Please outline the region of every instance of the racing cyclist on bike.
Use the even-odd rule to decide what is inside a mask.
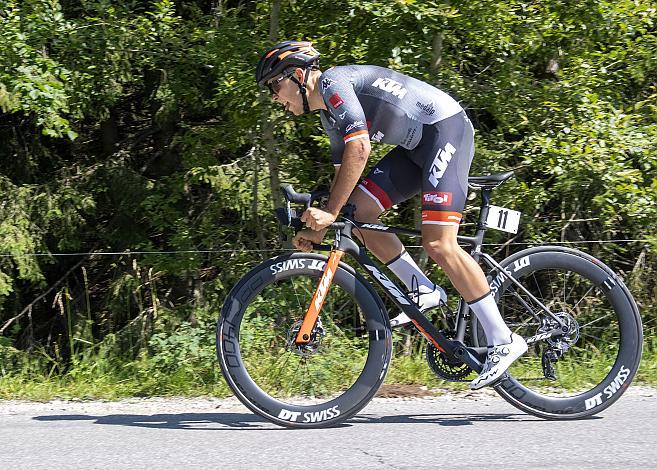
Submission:
[[[342,207],[349,202],[355,205],[357,218],[360,222],[379,223],[379,217],[384,211],[422,191],[422,240],[425,251],[445,272],[483,326],[488,342],[487,358],[480,375],[471,382],[470,388],[477,389],[497,381],[514,361],[528,350],[523,338],[511,332],[502,319],[482,269],[457,243],[457,234],[467,194],[467,178],[474,151],[474,130],[462,107],[447,94],[426,83],[386,68],[369,65],[336,66],[322,72],[318,64],[319,54],[308,41],[283,41],[263,53],[257,67],[256,80],[259,86],[269,88],[274,101],[284,106],[285,111],[297,115],[319,110],[321,122],[329,137],[335,172],[326,208],[308,208],[300,218],[308,228],[297,233],[292,242],[299,250],[310,251],[313,243],[320,243],[328,226],[336,220]],[[429,280],[406,251],[396,235],[382,232],[364,231],[358,238],[403,282],[423,312],[446,300],[445,292]],[[376,164],[365,178],[359,182],[371,150],[371,141],[397,145]],[[404,313],[391,320],[391,325],[397,326],[411,321]]]

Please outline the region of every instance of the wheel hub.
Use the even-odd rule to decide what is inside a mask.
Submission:
[[[321,318],[318,318],[317,322],[311,333],[308,343],[297,345],[295,342],[303,321],[299,320],[292,325],[288,331],[286,345],[288,350],[303,357],[308,357],[315,354],[320,349],[322,341],[326,333],[322,325]]]
[[[563,333],[559,336],[548,338],[547,343],[554,347],[558,347],[564,352],[566,351],[580,339],[580,328],[578,323],[572,314],[566,311],[562,311],[554,314],[565,324],[562,328]],[[559,323],[554,318],[546,318],[543,325],[540,329],[539,327],[538,333],[543,333],[559,327]]]

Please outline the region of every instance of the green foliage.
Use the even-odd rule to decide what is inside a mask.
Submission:
[[[12,369],[28,367],[16,359],[24,349],[41,357],[28,366],[51,377],[75,370],[85,378],[99,372],[111,383],[117,367],[143,382],[130,393],[168,393],[190,380],[210,383],[218,374],[205,348],[212,348],[207,331],[230,287],[255,263],[281,249],[271,211],[275,195],[269,178],[274,175],[304,191],[331,181],[328,142],[315,115],[292,120],[255,88],[252,69],[269,41],[272,2],[231,2],[92,0],[73,2],[53,0],[0,0],[0,254],[0,261],[0,327],[24,311],[0,337],[12,346]],[[647,242],[580,245],[623,273],[640,305],[649,338],[657,330],[655,226],[657,215],[657,40],[657,4],[647,0],[528,1],[298,0],[281,2],[276,38],[310,38],[322,53],[321,65],[368,63],[387,66],[429,82],[458,98],[477,128],[474,174],[515,169],[517,177],[496,191],[494,203],[516,208],[525,214],[515,244],[635,239]],[[31,257],[29,253],[120,251],[121,256]],[[389,223],[415,224],[412,203],[385,217]],[[379,145],[371,158],[371,165],[388,149]],[[491,234],[490,242],[507,242],[505,234]],[[262,137],[275,122],[271,143]],[[157,253],[137,256],[127,253],[136,249]],[[176,378],[166,386],[166,374]],[[44,301],[32,302],[47,291]]]

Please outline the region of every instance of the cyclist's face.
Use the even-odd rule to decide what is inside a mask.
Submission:
[[[289,78],[292,72],[291,71],[273,79],[269,83],[272,93],[272,100],[276,102],[280,103],[284,106],[285,110],[297,115],[303,114],[303,102],[298,85]],[[293,73],[297,76],[297,79],[299,79],[297,71],[301,69],[295,69]]]

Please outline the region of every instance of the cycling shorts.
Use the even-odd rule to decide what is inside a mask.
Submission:
[[[422,224],[449,225],[460,225],[467,195],[468,174],[474,153],[474,130],[464,111],[434,124],[423,126],[421,139],[416,147],[410,150],[397,146],[382,158],[371,170],[358,187],[374,200],[383,211],[414,196],[422,190]]]

